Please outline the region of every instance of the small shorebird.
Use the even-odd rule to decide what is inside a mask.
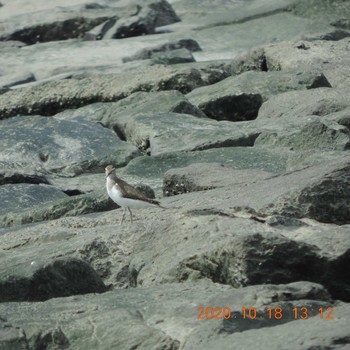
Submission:
[[[133,221],[132,213],[130,208],[157,207],[165,209],[165,208],[161,206],[159,202],[146,196],[140,191],[119,178],[115,174],[115,169],[112,165],[108,165],[105,169],[106,179],[106,186],[109,197],[116,203],[120,206],[124,208],[120,223],[121,224],[123,223],[127,208],[130,214],[131,222]]]

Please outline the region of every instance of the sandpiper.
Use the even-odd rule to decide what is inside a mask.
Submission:
[[[131,222],[133,221],[132,213],[130,208],[157,207],[166,209],[161,206],[159,202],[144,195],[141,191],[130,185],[121,179],[116,176],[114,166],[109,165],[105,168],[106,180],[106,186],[109,197],[116,203],[120,206],[124,208],[120,223],[121,224],[123,223],[125,216],[126,210],[127,208],[130,214]]]

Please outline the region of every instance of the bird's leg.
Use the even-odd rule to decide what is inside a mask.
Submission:
[[[131,224],[133,222],[133,218],[131,209],[128,207],[127,207],[130,214]]]
[[[126,212],[126,208],[124,206],[123,211],[123,213],[119,224],[121,225],[123,223],[125,216]]]

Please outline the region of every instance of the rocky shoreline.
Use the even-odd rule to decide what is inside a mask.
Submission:
[[[350,313],[350,97],[350,3],[340,0],[167,1],[163,0],[131,1],[46,1],[2,0],[0,6],[0,350],[23,349],[232,349],[347,349],[350,345],[349,321]],[[159,200],[168,209],[135,209],[135,221],[119,225],[121,210],[107,197],[103,168],[110,163],[117,167],[117,175]]]

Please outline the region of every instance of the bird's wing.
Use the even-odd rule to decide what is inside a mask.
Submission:
[[[141,199],[152,204],[159,205],[161,204],[157,201],[153,199],[147,197],[144,193],[120,179],[118,179],[119,185],[120,186],[123,193],[123,197],[131,199]]]

